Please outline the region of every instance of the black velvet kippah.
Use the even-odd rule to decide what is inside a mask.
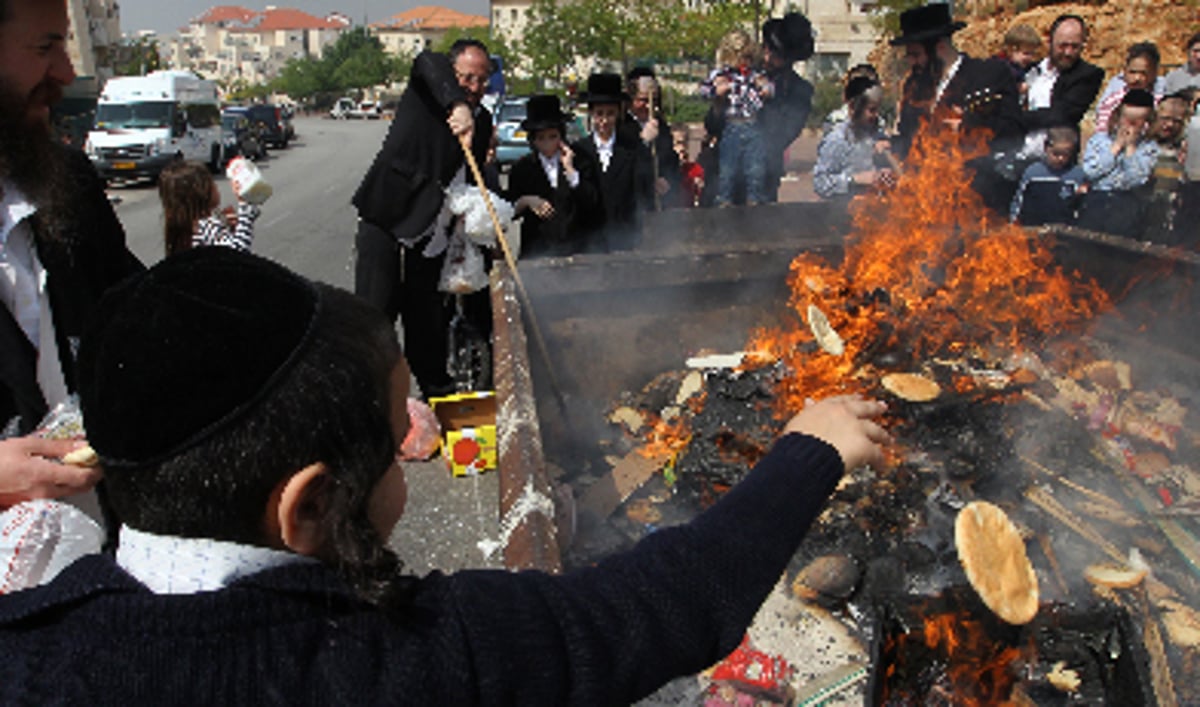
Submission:
[[[1126,93],[1121,102],[1122,105],[1137,107],[1154,107],[1155,103],[1153,94],[1147,90],[1141,89],[1131,89]]]
[[[79,396],[89,442],[105,465],[133,465],[157,463],[183,452],[239,418],[284,375],[307,345],[321,302],[313,283],[264,258],[217,246],[192,249],[171,257],[110,291],[102,300],[84,336],[79,353]]]
[[[874,86],[879,84],[874,80],[865,76],[856,76],[848,82],[844,91],[846,101],[849,101],[861,95]]]

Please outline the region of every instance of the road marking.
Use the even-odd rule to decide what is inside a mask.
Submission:
[[[291,212],[289,211],[274,218],[268,221],[263,224],[263,228],[269,228],[274,225],[278,223],[289,216],[290,216]]]

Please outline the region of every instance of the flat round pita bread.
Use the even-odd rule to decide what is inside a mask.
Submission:
[[[1034,618],[1039,608],[1039,595],[1037,579],[1026,553],[1025,544],[1014,524],[999,507],[984,501],[974,501],[959,511],[955,524],[955,541],[959,558],[969,582],[989,609],[1006,622],[1016,625],[1026,624]]]
[[[920,374],[904,373],[891,373],[882,377],[881,382],[884,388],[901,399],[912,402],[928,402],[937,398],[941,393],[941,389],[937,382]]]
[[[1132,569],[1106,563],[1090,565],[1084,571],[1085,578],[1091,583],[1102,586],[1119,589],[1132,588],[1141,582],[1148,574],[1147,569]]]

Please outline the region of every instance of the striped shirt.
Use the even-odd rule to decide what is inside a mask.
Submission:
[[[192,241],[193,247],[212,245],[226,246],[242,251],[250,251],[254,234],[254,224],[261,212],[258,206],[242,202],[237,205],[235,227],[231,230],[223,214],[218,213],[198,221]]]

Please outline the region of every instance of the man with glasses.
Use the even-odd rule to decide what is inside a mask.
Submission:
[[[446,251],[445,233],[436,232],[446,187],[459,180],[472,181],[459,138],[466,134],[478,165],[485,163],[492,136],[491,114],[481,103],[492,68],[486,47],[477,40],[464,39],[454,43],[448,55],[426,51],[415,58],[408,86],[401,97],[390,128],[382,146],[352,200],[360,215],[356,239],[355,292],[395,319],[398,314],[403,324],[406,356],[425,399],[453,392],[453,382],[447,370],[449,306],[437,286]],[[486,327],[489,316],[472,317]]]

